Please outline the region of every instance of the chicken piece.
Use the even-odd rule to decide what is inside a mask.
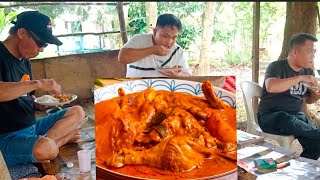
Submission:
[[[96,123],[95,121],[96,127],[96,131],[104,133],[96,133],[96,151],[104,156],[108,156],[112,154],[116,150],[126,147],[130,148],[134,141],[135,133],[134,125],[130,116],[126,117],[123,116],[124,113],[121,110],[116,100],[111,100],[109,101],[103,101],[95,104],[95,108],[99,113],[95,113]]]
[[[202,108],[195,105],[189,102],[186,102],[182,104],[181,103],[180,107],[185,110],[189,112],[196,117],[200,118],[204,120],[206,120],[211,116],[212,112],[210,108]]]
[[[217,112],[213,113],[207,122],[205,126],[213,137],[217,137],[217,139],[223,142],[228,142],[235,143],[237,142],[236,133],[236,129],[231,126],[224,118],[223,120],[223,111],[215,111]]]
[[[156,96],[156,91],[151,87],[150,87],[145,90],[139,93],[133,100],[132,105],[138,109],[143,105],[141,104],[148,102],[152,102]]]
[[[157,95],[154,100],[154,107],[157,111],[161,111],[167,108],[168,106],[166,102],[163,98],[163,95],[161,94],[157,94]]]
[[[112,146],[114,151],[123,147],[127,147],[129,148],[133,144],[137,133],[136,130],[135,121],[133,121],[133,118],[124,113],[121,113],[117,119],[116,118],[115,123],[112,128],[111,134]]]
[[[117,153],[112,155],[106,160],[106,164],[110,166],[117,167],[121,167],[127,164],[144,165],[175,171],[185,172],[193,169],[200,166],[203,162],[205,158],[208,158],[213,155],[213,149],[206,148],[202,143],[200,143],[195,139],[191,137],[187,136],[174,136],[163,141],[150,149],[142,151],[136,151],[124,148]]]
[[[148,124],[151,123],[152,118],[155,116],[156,112],[155,108],[154,108],[152,103],[144,103],[140,108],[140,114],[139,112],[140,117],[139,121],[141,121]]]
[[[130,95],[126,95],[124,90],[122,89],[124,88],[119,88],[118,91],[118,97],[114,99],[116,99],[120,102],[118,102],[120,107],[122,111],[127,111],[130,103],[129,103],[132,98],[132,94]]]
[[[221,99],[216,97],[214,93],[213,87],[211,82],[207,80],[205,81],[204,81],[201,88],[205,97],[206,98],[213,109],[223,109],[227,107],[228,105],[225,104]]]
[[[119,88],[118,91],[118,95],[121,96],[125,96],[125,92],[123,88]]]
[[[163,111],[164,119],[158,124],[149,126],[149,129],[154,129],[148,133],[143,133],[139,134],[140,130],[138,130],[142,125],[139,127],[136,126],[137,132],[137,136],[135,142],[143,143],[158,142],[162,140],[173,136],[174,135],[180,135],[182,136],[187,135],[193,137],[198,137],[202,136],[206,142],[204,145],[209,148],[210,147],[216,147],[216,143],[217,139],[211,136],[209,132],[207,132],[199,122],[187,111],[176,106],[173,110],[169,108]]]

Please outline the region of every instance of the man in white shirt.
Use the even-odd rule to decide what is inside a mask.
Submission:
[[[190,76],[191,74],[189,66],[182,49],[177,43],[176,45],[176,39],[182,27],[180,20],[172,14],[163,14],[158,17],[157,22],[152,34],[138,34],[133,36],[121,49],[119,53],[118,59],[120,63],[127,64],[127,70],[126,77],[152,77],[185,76]],[[171,67],[176,66],[182,67],[175,71],[166,71],[160,69],[162,68]]]

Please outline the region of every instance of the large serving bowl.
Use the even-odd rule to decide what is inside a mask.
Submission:
[[[136,80],[117,83],[100,88],[94,91],[94,102],[97,103],[101,101],[109,99],[118,96],[118,90],[121,86],[125,91],[125,93],[129,93],[138,92],[146,89],[147,88],[152,86],[155,90],[166,90],[174,92],[183,92],[187,93],[201,97],[204,97],[201,87],[202,83],[198,82],[182,80],[172,79],[142,79],[140,80]],[[223,101],[228,104],[232,107],[236,108],[236,99],[235,94],[225,90],[218,87],[214,87],[215,95]]]
[[[204,97],[201,87],[202,83],[198,82],[182,80],[172,79],[143,79],[139,80],[136,80],[117,83],[102,87],[94,91],[94,98],[95,104],[105,100],[113,98],[118,96],[118,89],[123,88],[126,94],[138,92],[142,91],[150,87],[156,90],[165,90],[175,92],[182,92],[187,93],[201,97]],[[97,172],[102,172],[107,177],[114,177],[110,179],[153,179],[151,176],[147,178],[141,178],[141,176],[128,173],[127,172],[133,168],[140,172],[147,173],[157,173],[156,168],[148,167],[146,166],[130,165],[130,169],[127,165],[121,168],[116,168],[108,167],[102,164],[99,164],[97,160]],[[226,103],[230,105],[231,107],[236,108],[236,99],[235,94],[225,90],[218,87],[213,87],[216,96]],[[234,167],[223,172],[219,172],[218,174],[211,175],[207,175],[203,177],[192,178],[194,179],[204,179],[223,178],[223,179],[227,176],[232,178],[236,178],[236,163]],[[166,179],[184,179],[188,179],[188,176],[181,176],[181,172],[175,173],[171,176],[166,176]],[[207,169],[207,171],[214,171],[220,168],[211,168],[211,165],[204,162],[202,169]],[[194,174],[202,173],[197,169],[192,170]],[[97,154],[97,158],[100,156]]]

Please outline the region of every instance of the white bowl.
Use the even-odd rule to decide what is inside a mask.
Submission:
[[[156,90],[166,90],[174,92],[183,92],[187,93],[201,97],[204,97],[201,87],[202,83],[193,81],[182,80],[174,79],[142,79],[140,80],[135,80],[117,83],[100,88],[94,91],[94,102],[97,103],[101,101],[116,97],[118,96],[118,90],[121,86],[123,88],[126,94],[136,92],[142,91],[151,86]],[[226,103],[230,105],[231,107],[236,108],[236,98],[235,94],[223,89],[217,87],[213,87],[216,96]]]

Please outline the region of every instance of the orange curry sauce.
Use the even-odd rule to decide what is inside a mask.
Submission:
[[[106,100],[95,104],[96,147],[96,161],[97,165],[103,168],[126,175],[144,178],[165,179],[187,179],[208,177],[234,170],[237,168],[236,161],[232,161],[221,156],[211,159],[206,159],[197,167],[189,171],[183,172],[162,169],[154,167],[150,167],[145,165],[125,165],[122,167],[112,167],[106,165],[106,159],[112,155],[115,151],[114,139],[114,132],[115,128],[123,128],[123,125],[117,121],[114,114],[119,111],[124,104],[122,103],[130,104],[139,93],[133,93]],[[186,102],[191,102],[194,104],[204,112],[220,113],[223,127],[214,132],[210,132],[211,135],[216,134],[220,136],[235,136],[230,139],[236,139],[236,110],[232,108],[219,109],[210,109],[210,106],[206,99],[184,93],[172,92],[159,90],[155,92],[158,96],[160,93],[169,106],[174,106],[181,103],[186,104]],[[132,117],[139,119],[139,111],[133,110],[134,106],[128,106],[127,113],[132,115]],[[202,126],[208,126],[208,119],[196,118]],[[133,142],[129,140],[131,139],[129,135],[121,144],[128,144]],[[211,127],[218,127],[220,126],[211,125]],[[236,146],[236,141],[231,143]],[[232,133],[222,133],[225,132],[230,132],[231,129]]]

